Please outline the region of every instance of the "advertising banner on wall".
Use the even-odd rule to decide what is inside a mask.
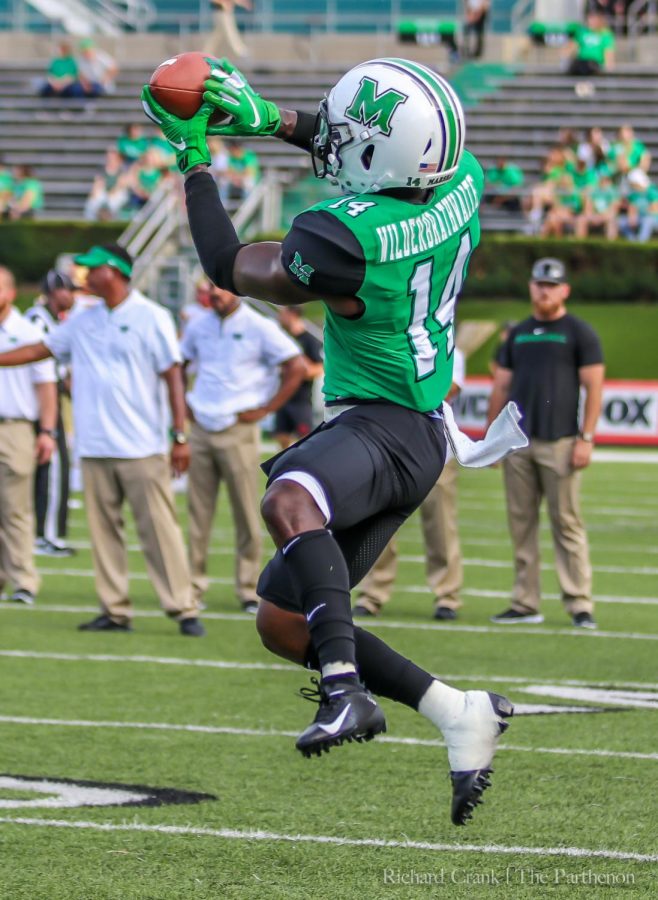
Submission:
[[[658,446],[658,381],[609,380],[604,383],[602,410],[596,429],[596,444],[619,445]],[[485,432],[487,410],[491,388],[491,379],[484,377],[468,377],[464,388],[453,404],[456,420],[460,428],[474,438],[481,438]]]

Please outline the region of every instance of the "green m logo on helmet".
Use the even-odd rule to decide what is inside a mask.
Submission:
[[[378,128],[382,134],[388,136],[391,132],[391,120],[398,105],[405,102],[408,98],[406,94],[394,89],[389,89],[380,94],[377,93],[378,85],[377,81],[366,76],[361,80],[359,89],[346,112],[347,117],[366,126]]]

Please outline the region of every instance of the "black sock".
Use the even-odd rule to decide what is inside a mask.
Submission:
[[[320,670],[325,665],[336,662],[352,663],[356,667],[354,630],[351,613],[348,569],[341,550],[330,532],[326,528],[302,533],[291,540],[282,550],[294,588],[301,601],[313,647],[316,652]]]
[[[355,625],[354,632],[358,673],[366,688],[376,695],[388,698],[417,710],[420,701],[434,679],[431,675],[397,652],[373,634]],[[319,669],[319,660],[312,645],[309,645],[304,664],[307,669]]]

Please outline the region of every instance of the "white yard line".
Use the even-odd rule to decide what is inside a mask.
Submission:
[[[439,624],[434,622],[420,623],[368,619],[363,625],[369,628],[382,628],[406,630],[435,631],[443,633],[467,633],[501,635],[521,635],[538,637],[555,636],[588,639],[602,639],[652,641],[658,640],[658,633],[616,632],[586,629],[569,626],[562,628],[545,628],[538,626],[505,625],[501,626],[470,626],[451,623]],[[51,604],[40,606],[27,606],[6,602],[0,602],[0,612],[9,610],[30,613],[60,613],[73,614],[98,613],[98,607],[68,606]],[[217,620],[254,622],[254,616],[247,614],[235,614],[215,613],[204,611],[201,618],[208,621]],[[134,616],[138,618],[162,618],[163,612],[151,611],[135,611]],[[224,583],[219,579],[215,579],[214,583]],[[145,573],[142,579],[147,580]]]
[[[254,729],[188,724],[149,722],[89,720],[79,719],[63,719],[0,715],[0,724],[10,724],[47,727],[63,727],[99,729],[150,730],[261,738],[297,738],[298,731]],[[616,751],[597,748],[591,750],[582,748],[536,747],[501,744],[497,751],[505,751],[538,754],[546,754],[658,761],[658,753],[644,753],[632,751]],[[403,737],[380,736],[376,742],[395,745],[445,748],[444,742],[438,739],[426,739]]]
[[[643,862],[658,862],[658,855],[613,850],[570,847],[532,847],[491,844],[464,844],[390,840],[381,838],[352,838],[327,835],[299,834],[288,834],[256,830],[217,829],[168,825],[150,825],[134,822],[117,824],[75,820],[64,820],[18,817],[0,817],[0,824],[38,827],[78,829],[111,832],[141,832],[187,836],[199,836],[229,840],[301,843],[356,847],[369,847],[442,852],[545,856],[577,858],[591,858]]]
[[[658,575],[658,567],[639,567],[596,565],[592,567],[594,572],[633,575],[645,575],[654,577]],[[467,557],[463,559],[464,566],[513,570],[513,562],[509,560],[497,560]],[[425,564],[425,555],[400,555],[399,562]],[[554,571],[555,567],[551,562],[540,565],[542,571]]]
[[[231,670],[241,670],[295,672],[301,676],[306,673],[301,667],[290,663],[237,662],[233,661],[138,655],[102,654],[79,654],[49,651],[39,651],[12,649],[2,649],[0,653],[0,658],[47,660],[75,662],[100,662],[145,664],[171,666],[182,666]],[[435,677],[444,681],[455,682],[493,683],[524,686],[534,684],[559,685],[569,687],[595,688],[613,690],[625,689],[634,690],[658,690],[658,683],[617,681],[598,683],[591,680],[528,677],[484,674],[472,674],[433,673]]]

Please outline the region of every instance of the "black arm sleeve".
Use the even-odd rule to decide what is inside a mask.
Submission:
[[[205,273],[215,285],[236,294],[233,278],[233,269],[235,258],[243,245],[239,240],[234,227],[219,197],[217,187],[211,175],[206,172],[196,172],[185,180],[186,203],[189,223],[196,250]]]
[[[287,143],[291,144],[307,152],[312,153],[313,141],[315,130],[316,115],[308,113],[297,111],[297,120],[292,136],[282,139]]]
[[[299,287],[321,297],[342,296],[355,296],[362,286],[365,275],[366,265],[362,247],[352,232],[334,216],[324,210],[309,210],[296,217],[282,244],[282,264],[290,280]]]

